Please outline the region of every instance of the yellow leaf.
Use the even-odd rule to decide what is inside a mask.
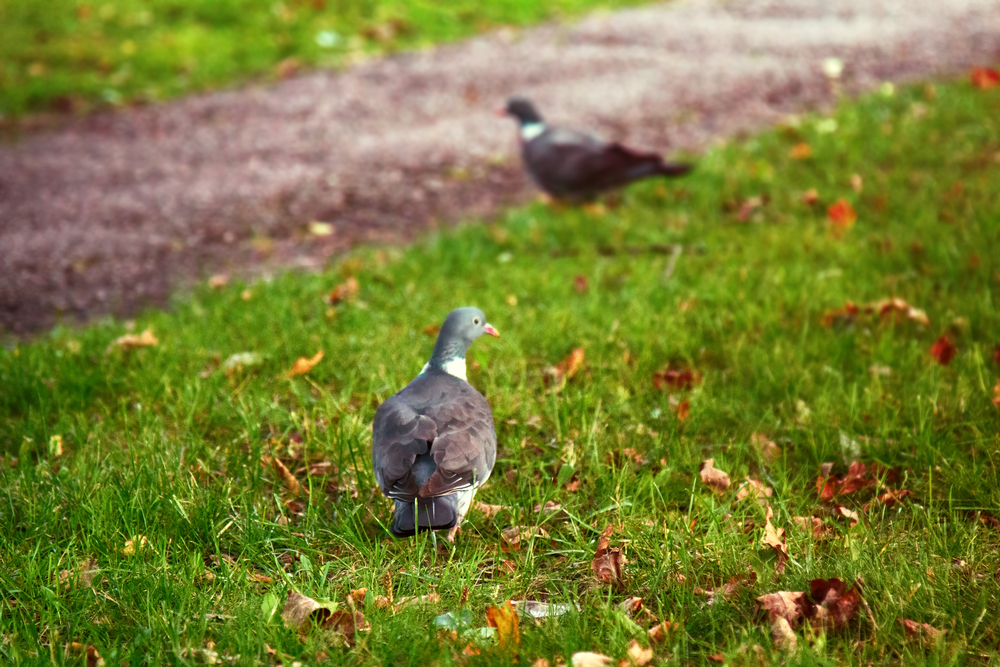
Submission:
[[[129,349],[139,347],[146,347],[157,346],[159,341],[153,334],[151,329],[148,328],[139,335],[133,334],[127,334],[120,337],[114,341],[110,347],[118,347],[124,349]]]
[[[299,375],[304,374],[308,372],[321,361],[324,355],[324,351],[320,350],[311,358],[302,357],[298,358],[289,371],[287,375],[290,378]]]
[[[488,625],[496,628],[501,648],[514,647],[520,643],[519,620],[516,611],[511,602],[507,600],[502,607],[487,607],[486,613]]]
[[[121,553],[125,556],[131,556],[147,547],[148,541],[146,537],[142,535],[136,535],[136,537],[127,540]]]

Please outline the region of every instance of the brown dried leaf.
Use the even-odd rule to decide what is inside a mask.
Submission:
[[[702,376],[698,371],[691,369],[672,369],[665,367],[653,375],[652,381],[655,387],[660,390],[664,389],[689,390],[693,387],[702,383]]]
[[[635,639],[631,639],[626,656],[628,662],[637,667],[643,667],[652,661],[654,654],[652,648],[643,648]]]
[[[948,631],[946,630],[940,630],[926,623],[920,623],[907,619],[899,619],[900,624],[902,625],[908,638],[912,639],[916,638],[921,639],[926,643],[932,645]]]
[[[559,381],[571,379],[578,371],[582,365],[585,357],[584,347],[575,348],[562,362],[546,369],[546,373]]]
[[[737,501],[742,501],[748,498],[752,500],[757,499],[763,503],[765,498],[771,497],[773,492],[771,488],[766,486],[758,480],[747,478],[746,482],[739,487],[736,498]]]
[[[539,527],[525,526],[513,526],[502,529],[501,536],[504,542],[510,547],[518,550],[522,541],[527,541],[534,537],[545,538],[549,537],[548,532]]]
[[[957,348],[946,335],[942,335],[930,348],[930,354],[940,365],[948,365],[953,359],[957,352]]]
[[[610,548],[610,537],[614,529],[612,525],[608,525],[601,534],[592,564],[592,571],[599,581],[605,584],[619,588],[623,587],[623,565],[628,562],[620,548]]]
[[[790,156],[792,159],[801,160],[811,157],[812,153],[811,147],[808,143],[800,142],[792,147],[790,151]]]
[[[131,349],[141,347],[148,347],[157,346],[159,342],[149,327],[140,334],[126,334],[116,339],[108,349],[115,347],[122,349]]]
[[[148,547],[148,541],[146,537],[142,535],[136,535],[135,537],[127,540],[121,552],[123,556],[129,557],[134,555],[138,552],[143,550]]]
[[[772,462],[778,459],[781,455],[781,450],[779,446],[765,435],[761,433],[754,433],[751,437],[751,443],[757,450],[765,461]]]
[[[577,275],[574,279],[574,286],[575,290],[579,293],[585,293],[588,289],[588,281],[586,276],[582,275]]]
[[[859,522],[860,518],[857,512],[851,510],[841,505],[834,505],[834,511],[835,515],[841,517],[849,519],[849,526],[852,527],[856,526]]]
[[[289,378],[307,373],[321,361],[324,355],[324,350],[319,350],[312,358],[300,357],[296,361],[286,375]]]
[[[426,604],[436,604],[440,603],[440,594],[433,592],[422,596],[406,597],[399,599],[393,607],[393,611],[397,612],[406,607],[415,605]],[[377,605],[380,599],[376,598],[376,603]]]
[[[301,486],[298,480],[284,464],[278,458],[265,455],[261,459],[261,465],[265,467],[272,467],[275,473],[290,492],[295,495],[301,494]]]
[[[708,661],[713,663],[720,664],[725,664],[725,656],[721,652],[716,654],[711,654],[706,657]]]
[[[814,614],[810,619],[815,629],[828,629],[839,630],[844,628],[855,616],[862,602],[858,586],[849,589],[841,579],[833,578],[831,579],[815,579],[810,581],[810,597],[815,606]]]
[[[675,632],[680,628],[680,624],[676,622],[664,621],[649,629],[647,634],[652,645],[658,645],[664,643],[668,640],[671,633]]]
[[[814,516],[808,517],[797,516],[792,519],[800,529],[810,531],[814,539],[819,540],[824,539],[830,535],[831,530],[824,525],[822,519]]]
[[[487,606],[486,613],[488,625],[497,629],[497,634],[501,648],[514,648],[520,643],[519,624],[519,618],[513,604],[509,600],[499,607]]]
[[[313,621],[322,626],[332,613],[330,606],[323,606],[313,599],[293,590],[289,593],[282,611],[282,618],[286,627],[290,629],[302,632],[307,627],[307,623]]]
[[[630,617],[633,617],[638,614],[643,610],[643,597],[634,597],[625,598],[618,606],[620,609]]]
[[[778,555],[778,563],[775,570],[779,573],[784,572],[785,563],[788,558],[787,546],[785,542],[785,532],[783,528],[775,528],[771,521],[771,517],[768,515],[764,529],[764,535],[762,539],[762,544],[772,548]]]
[[[476,501],[473,506],[487,518],[492,518],[502,511],[509,509],[504,506],[489,504]]]
[[[721,493],[725,492],[730,486],[730,479],[727,473],[714,467],[714,458],[710,458],[702,462],[699,468],[700,475],[702,482],[712,487],[714,491]]]
[[[81,654],[85,654],[87,667],[99,667],[105,664],[96,647],[90,644],[86,645],[79,642],[71,642],[68,648],[70,652]]]
[[[829,501],[840,496],[852,493],[876,485],[876,480],[872,477],[866,477],[867,468],[863,463],[855,461],[850,464],[847,476],[833,476],[829,474],[829,469],[825,469],[816,482],[816,490],[822,500]],[[876,473],[879,467],[873,466],[871,472]]]
[[[613,659],[603,654],[591,652],[578,652],[571,655],[571,663],[572,667],[607,667],[613,664]]]
[[[359,290],[359,284],[356,278],[352,276],[347,278],[345,282],[338,285],[332,290],[329,296],[329,304],[334,305],[349,300],[356,296]]]
[[[780,648],[793,651],[797,648],[797,638],[793,630],[789,621],[782,617],[774,617],[771,622],[771,633],[776,645]]]
[[[679,422],[683,422],[689,419],[690,413],[690,406],[689,401],[686,400],[679,403],[677,407],[677,418]]]
[[[94,578],[100,571],[96,560],[92,558],[80,562],[73,571],[66,569],[59,571],[59,581],[62,583],[78,583],[86,588],[92,587],[92,582]]]
[[[540,504],[536,504],[533,509],[534,513],[545,514],[554,514],[562,511],[562,505],[553,501],[546,501],[544,505]]]

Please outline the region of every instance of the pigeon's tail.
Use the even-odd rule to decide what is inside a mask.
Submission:
[[[457,523],[459,511],[457,494],[430,498],[418,498],[416,503],[396,500],[393,521],[390,527],[390,532],[396,537],[409,537],[420,531],[452,528]]]
[[[673,177],[685,175],[693,169],[694,165],[689,163],[669,163],[660,161],[654,173],[660,175]]]
[[[635,163],[625,171],[621,185],[652,177],[661,176],[675,177],[685,175],[693,169],[693,165],[686,163],[665,163],[659,155],[635,154]]]

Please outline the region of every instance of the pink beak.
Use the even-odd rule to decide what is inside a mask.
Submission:
[[[498,117],[503,117],[507,116],[507,112],[505,108],[499,108],[495,110],[495,115]]]
[[[494,337],[499,337],[500,335],[498,331],[491,325],[487,323],[484,326],[484,331],[488,334]]]

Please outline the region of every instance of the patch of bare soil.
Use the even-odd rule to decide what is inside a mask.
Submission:
[[[160,105],[65,121],[58,129],[28,131],[0,146],[0,327],[19,334],[104,313],[129,314],[148,304],[163,304],[174,288],[214,272],[252,273],[268,267],[322,266],[324,259],[357,243],[400,243],[434,223],[488,215],[534,193],[519,169],[514,124],[491,113],[511,94],[530,95],[549,119],[664,152],[701,149],[714,139],[763,128],[790,113],[828,105],[835,95],[821,65],[834,56],[846,63],[840,84],[848,94],[870,89],[882,82],[951,74],[1000,59],[1000,0],[686,0],[590,18],[568,25],[548,25],[517,33],[503,31],[459,44],[356,66],[343,73],[318,72],[267,87],[209,94]],[[304,230],[311,219],[333,223],[334,235],[311,238]]]

